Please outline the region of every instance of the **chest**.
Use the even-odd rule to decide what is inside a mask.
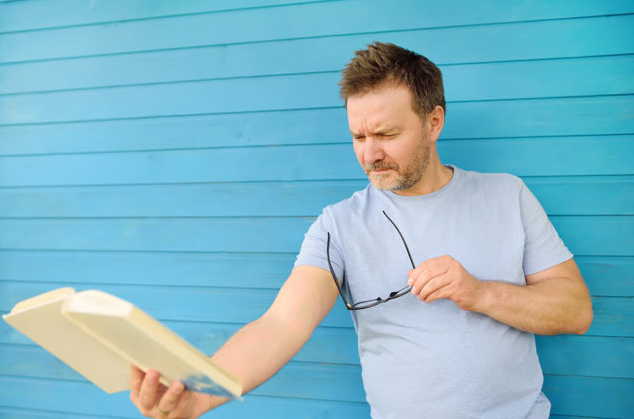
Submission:
[[[519,211],[510,206],[482,207],[483,202],[470,202],[458,208],[416,208],[405,211],[394,208],[389,209],[392,213],[391,217],[403,235],[416,266],[428,259],[445,255],[449,255],[458,260],[469,273],[478,279],[503,281],[520,285],[524,283],[523,269],[524,232]],[[344,283],[354,302],[386,296],[391,292],[406,286],[408,272],[412,267],[406,248],[397,231],[383,215],[375,217],[351,217],[341,227],[341,239],[344,256]]]

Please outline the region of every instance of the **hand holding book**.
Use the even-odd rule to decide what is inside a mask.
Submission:
[[[172,382],[168,388],[159,382],[160,374],[150,369],[146,374],[136,366],[131,366],[130,397],[135,405],[143,415],[158,419],[196,419],[211,408],[220,405],[230,399],[187,391],[181,382]]]
[[[131,387],[130,364],[136,365],[142,371],[161,371],[158,380],[166,387],[175,382],[191,391],[185,393],[197,392],[229,398],[240,398],[242,391],[242,383],[199,351],[159,322],[128,302],[104,292],[91,290],[77,293],[71,288],[60,288],[20,302],[3,319],[108,393],[120,392]],[[195,400],[202,397],[186,396]]]

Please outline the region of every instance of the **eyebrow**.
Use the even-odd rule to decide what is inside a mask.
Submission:
[[[397,130],[397,127],[388,126],[371,132],[371,134],[376,135],[387,135],[387,133],[393,132]],[[354,136],[358,136],[361,135],[351,131],[350,130],[350,134],[354,137]]]

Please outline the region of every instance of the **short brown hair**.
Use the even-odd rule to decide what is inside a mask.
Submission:
[[[446,106],[441,72],[439,68],[425,57],[414,52],[390,43],[376,42],[368,45],[368,49],[355,51],[355,56],[342,71],[342,78],[339,84],[341,88],[339,93],[346,104],[349,96],[363,93],[386,84],[403,85],[407,86],[412,93],[413,99],[412,108],[422,119],[438,105],[446,112]]]

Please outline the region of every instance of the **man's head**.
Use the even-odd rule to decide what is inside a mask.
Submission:
[[[402,85],[408,87],[413,96],[412,108],[422,119],[438,105],[446,112],[442,75],[438,67],[426,58],[416,53],[390,43],[374,42],[376,43],[368,45],[368,49],[356,51],[355,56],[342,71],[342,78],[340,82],[340,93],[347,106],[348,98],[354,95],[358,95],[380,87],[394,87]]]
[[[397,191],[403,194],[414,194],[427,193],[429,187],[424,176],[431,161],[435,167],[439,165],[435,144],[444,124],[444,109],[445,105],[441,73],[435,65],[420,55],[391,44],[374,43],[365,50],[355,52],[356,56],[343,71],[341,94],[346,102],[350,130],[353,137],[354,150],[360,163],[373,185],[379,189]]]

